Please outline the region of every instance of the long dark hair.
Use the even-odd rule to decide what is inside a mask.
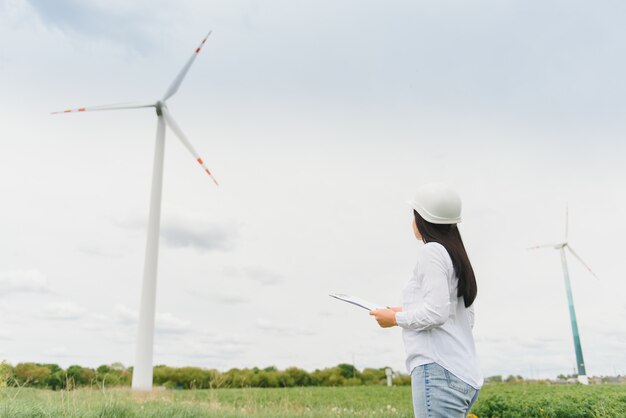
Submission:
[[[477,285],[474,272],[463,243],[460,233],[456,224],[434,224],[423,219],[415,209],[414,214],[416,225],[424,243],[432,242],[436,242],[442,245],[450,255],[455,273],[458,278],[457,297],[463,296],[465,307],[471,306],[477,295]]]

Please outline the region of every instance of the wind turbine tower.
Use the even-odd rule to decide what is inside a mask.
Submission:
[[[550,244],[534,246],[527,249],[553,248],[559,250],[562,264],[565,286],[569,309],[576,359],[576,363],[578,375],[578,381],[583,384],[588,384],[588,379],[586,372],[578,328],[571,287],[570,282],[567,262],[566,257],[566,249],[597,279],[596,275],[590,268],[573,249],[569,244],[568,239],[568,211],[566,207],[565,239],[561,242],[556,244]]]
[[[137,390],[151,390],[153,379],[153,350],[158,259],[161,204],[165,137],[165,129],[167,125],[193,156],[207,174],[217,183],[214,177],[171,115],[166,103],[178,90],[191,66],[211,33],[210,31],[199,45],[170,85],[163,96],[155,102],[82,107],[55,112],[52,114],[126,109],[147,108],[154,108],[157,116],[156,140],[153,167],[151,192],[143,280],[139,314],[136,353],[132,379],[132,389]]]

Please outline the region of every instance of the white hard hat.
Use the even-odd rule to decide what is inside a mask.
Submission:
[[[455,224],[461,221],[461,213],[462,205],[460,197],[453,189],[442,183],[429,183],[421,186],[413,199],[406,202],[425,220],[434,224]]]

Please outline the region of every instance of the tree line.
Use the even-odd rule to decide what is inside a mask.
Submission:
[[[338,386],[383,385],[387,382],[385,368],[367,368],[361,371],[352,365],[343,363],[336,366],[311,372],[295,367],[279,370],[273,366],[262,368],[234,368],[224,372],[213,369],[194,367],[171,367],[164,365],[154,366],[153,385],[173,389],[204,389],[257,387],[262,388],[308,386]],[[0,386],[9,387],[31,387],[58,390],[69,390],[80,387],[131,387],[132,367],[125,368],[121,363],[100,366],[94,369],[72,364],[66,370],[56,364],[27,362],[14,365],[4,362],[0,364]],[[393,372],[393,385],[410,385],[410,376]]]

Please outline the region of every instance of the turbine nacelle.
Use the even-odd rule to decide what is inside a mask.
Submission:
[[[164,105],[166,104],[161,101],[157,101],[155,104],[155,108],[157,116],[162,116],[162,107],[166,106]]]

